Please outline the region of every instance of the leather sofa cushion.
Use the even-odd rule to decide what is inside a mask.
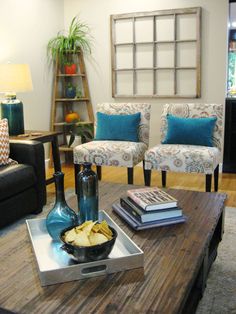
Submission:
[[[3,200],[23,191],[34,185],[36,182],[36,178],[33,167],[31,166],[20,164],[16,164],[18,165],[14,165],[2,166],[0,168],[0,200]]]

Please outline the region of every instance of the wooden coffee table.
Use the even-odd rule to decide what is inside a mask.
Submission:
[[[144,252],[144,269],[136,269],[103,276],[44,287],[40,286],[36,263],[27,230],[25,225],[17,226],[9,233],[1,237],[0,242],[1,249],[0,254],[0,285],[1,289],[0,300],[0,307],[21,313],[163,313],[192,313],[204,291],[207,275],[217,253],[217,247],[222,237],[224,217],[224,208],[225,194],[197,192],[180,190],[168,190],[168,192],[178,199],[184,213],[188,218],[187,223],[135,232],[111,210],[111,204],[117,201],[121,195],[125,194],[127,189],[136,186],[106,183],[102,182],[99,189],[100,195],[100,208],[106,210],[114,220]],[[76,198],[72,197],[68,203],[76,209]]]

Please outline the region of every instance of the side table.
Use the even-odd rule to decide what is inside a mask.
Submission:
[[[55,172],[57,171],[61,171],[61,166],[59,149],[58,142],[58,137],[61,133],[62,132],[50,131],[38,131],[27,130],[24,134],[16,136],[10,136],[10,139],[19,140],[35,140],[44,143],[50,142],[51,143],[52,153],[54,168]],[[46,179],[46,185],[50,184],[54,182],[54,178],[53,177]]]

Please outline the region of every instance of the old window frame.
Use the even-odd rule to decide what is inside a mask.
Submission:
[[[163,10],[148,12],[130,13],[126,14],[110,15],[111,48],[112,78],[112,96],[115,98],[133,97],[134,98],[144,97],[151,98],[199,98],[201,95],[201,29],[201,10],[200,6],[195,8],[188,8],[168,10]],[[186,39],[179,39],[177,34],[178,28],[177,21],[179,16],[187,15],[190,14],[195,15],[196,19],[196,38]],[[160,41],[156,40],[156,21],[161,17],[167,17],[168,15],[174,18],[174,36],[173,40]],[[153,41],[143,41],[136,42],[136,36],[135,23],[139,18],[151,17],[153,21]],[[177,44],[180,48],[181,43],[186,44],[193,43],[195,47],[194,55],[195,61],[195,66],[178,66],[177,62],[178,54]],[[174,48],[174,64],[166,67],[158,67],[156,53],[158,46],[163,45],[164,44],[173,44]],[[166,95],[160,95],[157,91],[158,82],[157,75],[164,70],[168,70],[173,71],[173,93]],[[132,25],[133,39],[129,42],[123,42],[116,43],[116,23],[125,19],[132,20]],[[195,88],[194,93],[190,94],[186,93],[182,94],[178,92],[178,85],[180,82],[178,78],[178,74],[181,71],[190,71],[194,71],[194,78]],[[137,91],[137,75],[143,71],[152,71],[152,93],[147,95],[139,94]],[[137,45],[148,45],[151,47],[150,51],[152,54],[152,66],[148,67],[139,68],[136,66],[137,52]],[[132,50],[132,67],[124,68],[117,68],[116,64],[117,54],[117,50],[121,47],[127,47],[128,45]],[[132,85],[133,85],[131,94],[117,94],[118,86],[117,75],[122,72],[131,73],[133,78]]]

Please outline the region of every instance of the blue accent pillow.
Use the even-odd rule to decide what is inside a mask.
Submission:
[[[139,141],[138,136],[138,130],[140,122],[141,116],[140,112],[134,114],[126,115],[113,115],[105,114],[97,111],[97,127],[95,140],[113,140],[128,141],[137,142]]]
[[[166,137],[162,144],[180,144],[199,145],[204,146],[213,147],[212,137],[215,125],[217,119],[216,117],[192,118],[185,118],[179,117],[169,114],[167,116],[167,121],[168,127]]]

